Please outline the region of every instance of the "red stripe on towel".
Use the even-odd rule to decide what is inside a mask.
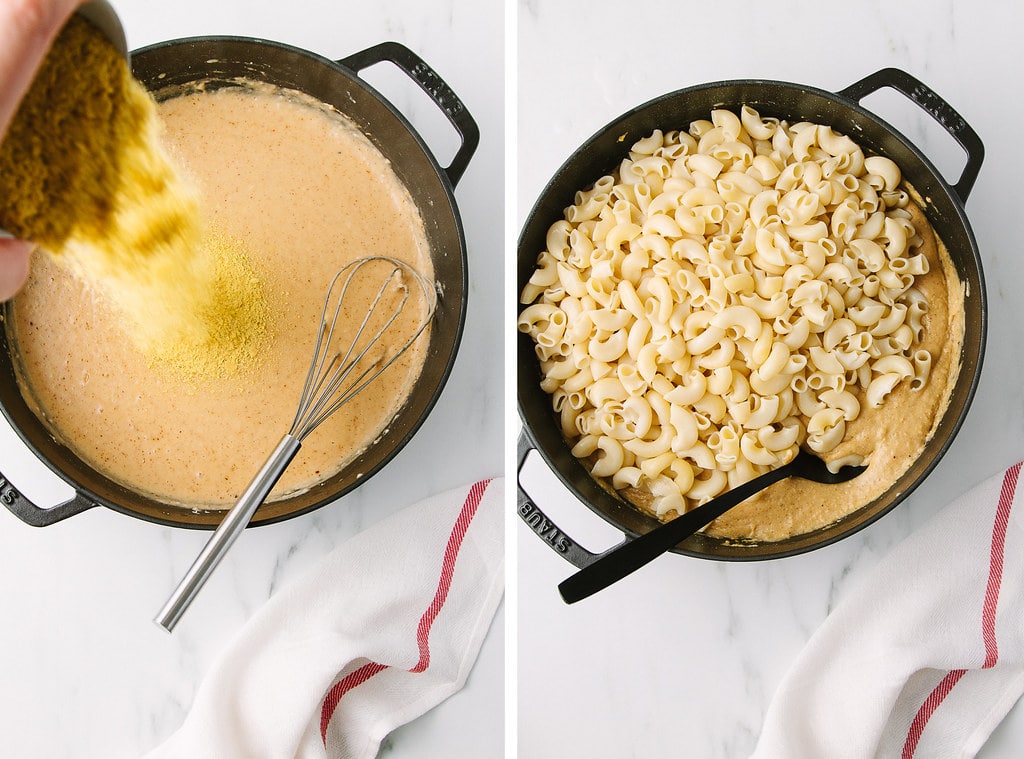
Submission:
[[[992,668],[998,660],[998,650],[995,629],[999,593],[1003,569],[1006,533],[1011,509],[1022,466],[1022,462],[1009,468],[1004,475],[995,517],[990,547],[989,572],[981,618],[982,637],[985,648],[985,660],[982,668]],[[931,692],[919,709],[912,722],[902,752],[902,759],[912,759],[930,717],[967,671],[963,669],[951,670]]]
[[[986,592],[982,618],[982,630],[986,653],[986,657],[983,668],[990,668],[995,665],[998,658],[998,651],[995,632],[995,621],[1003,568],[1006,533],[1010,513],[1021,468],[1019,463],[1009,469],[1004,477],[997,509],[990,552],[990,570]]]
[[[409,672],[417,673],[426,670],[430,663],[429,634],[433,623],[445,602],[452,583],[456,561],[463,539],[480,503],[488,482],[474,484],[471,488],[463,508],[450,535],[443,559],[441,576],[432,602],[420,620],[417,629],[417,641],[420,653],[420,660]]]
[[[442,562],[441,572],[433,599],[421,617],[417,626],[416,638],[420,656],[416,665],[408,671],[419,674],[428,668],[430,659],[429,636],[431,628],[446,600],[451,586],[458,554],[467,531],[477,511],[490,479],[475,483],[471,487],[448,540]],[[336,709],[345,694],[390,666],[374,662],[369,662],[336,682],[325,697],[321,709],[320,732],[325,748],[327,729]]]
[[[902,759],[912,759],[925,727],[930,717],[956,684],[968,670],[960,669],[950,671],[931,692],[919,709],[912,722],[902,753]]]

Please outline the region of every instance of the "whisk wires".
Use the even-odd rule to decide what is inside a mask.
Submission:
[[[342,267],[332,280],[325,297],[312,358],[305,380],[290,434],[301,441],[401,357],[422,333],[433,317],[437,304],[437,292],[433,283],[409,264],[387,256],[371,256],[356,259]],[[366,267],[383,265],[388,269],[350,339],[341,333],[344,328],[338,323],[347,318],[345,304],[349,305],[350,289],[364,273]],[[389,348],[387,335],[406,308],[415,290],[423,297],[424,312],[409,337],[398,348]]]

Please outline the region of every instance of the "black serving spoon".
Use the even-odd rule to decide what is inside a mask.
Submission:
[[[801,449],[791,462],[757,477],[660,526],[645,534],[612,548],[560,584],[558,588],[563,600],[570,604],[583,599],[607,587],[650,562],[711,522],[736,505],[778,481],[791,476],[795,476],[821,483],[834,484],[850,480],[864,471],[867,466],[844,466],[837,472],[830,471],[823,460]]]

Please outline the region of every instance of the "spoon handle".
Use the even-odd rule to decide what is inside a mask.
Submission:
[[[618,545],[602,554],[594,561],[559,584],[558,589],[564,601],[571,604],[590,596],[637,570],[673,547],[736,505],[772,484],[790,475],[793,467],[791,463],[761,475],[638,537]]]

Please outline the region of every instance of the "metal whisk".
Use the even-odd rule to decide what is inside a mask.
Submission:
[[[360,392],[405,353],[432,320],[437,304],[437,290],[432,282],[407,263],[390,257],[372,256],[357,259],[342,267],[332,281],[325,297],[312,358],[292,425],[261,469],[212,535],[199,555],[155,618],[158,624],[171,631],[220,561],[290,464],[303,442],[317,427]],[[367,266],[373,270],[388,269],[349,343],[338,323],[345,318],[347,304],[351,308],[349,288],[365,275]],[[384,344],[387,335],[418,289],[424,303],[424,313],[404,343],[396,349],[389,349]]]

